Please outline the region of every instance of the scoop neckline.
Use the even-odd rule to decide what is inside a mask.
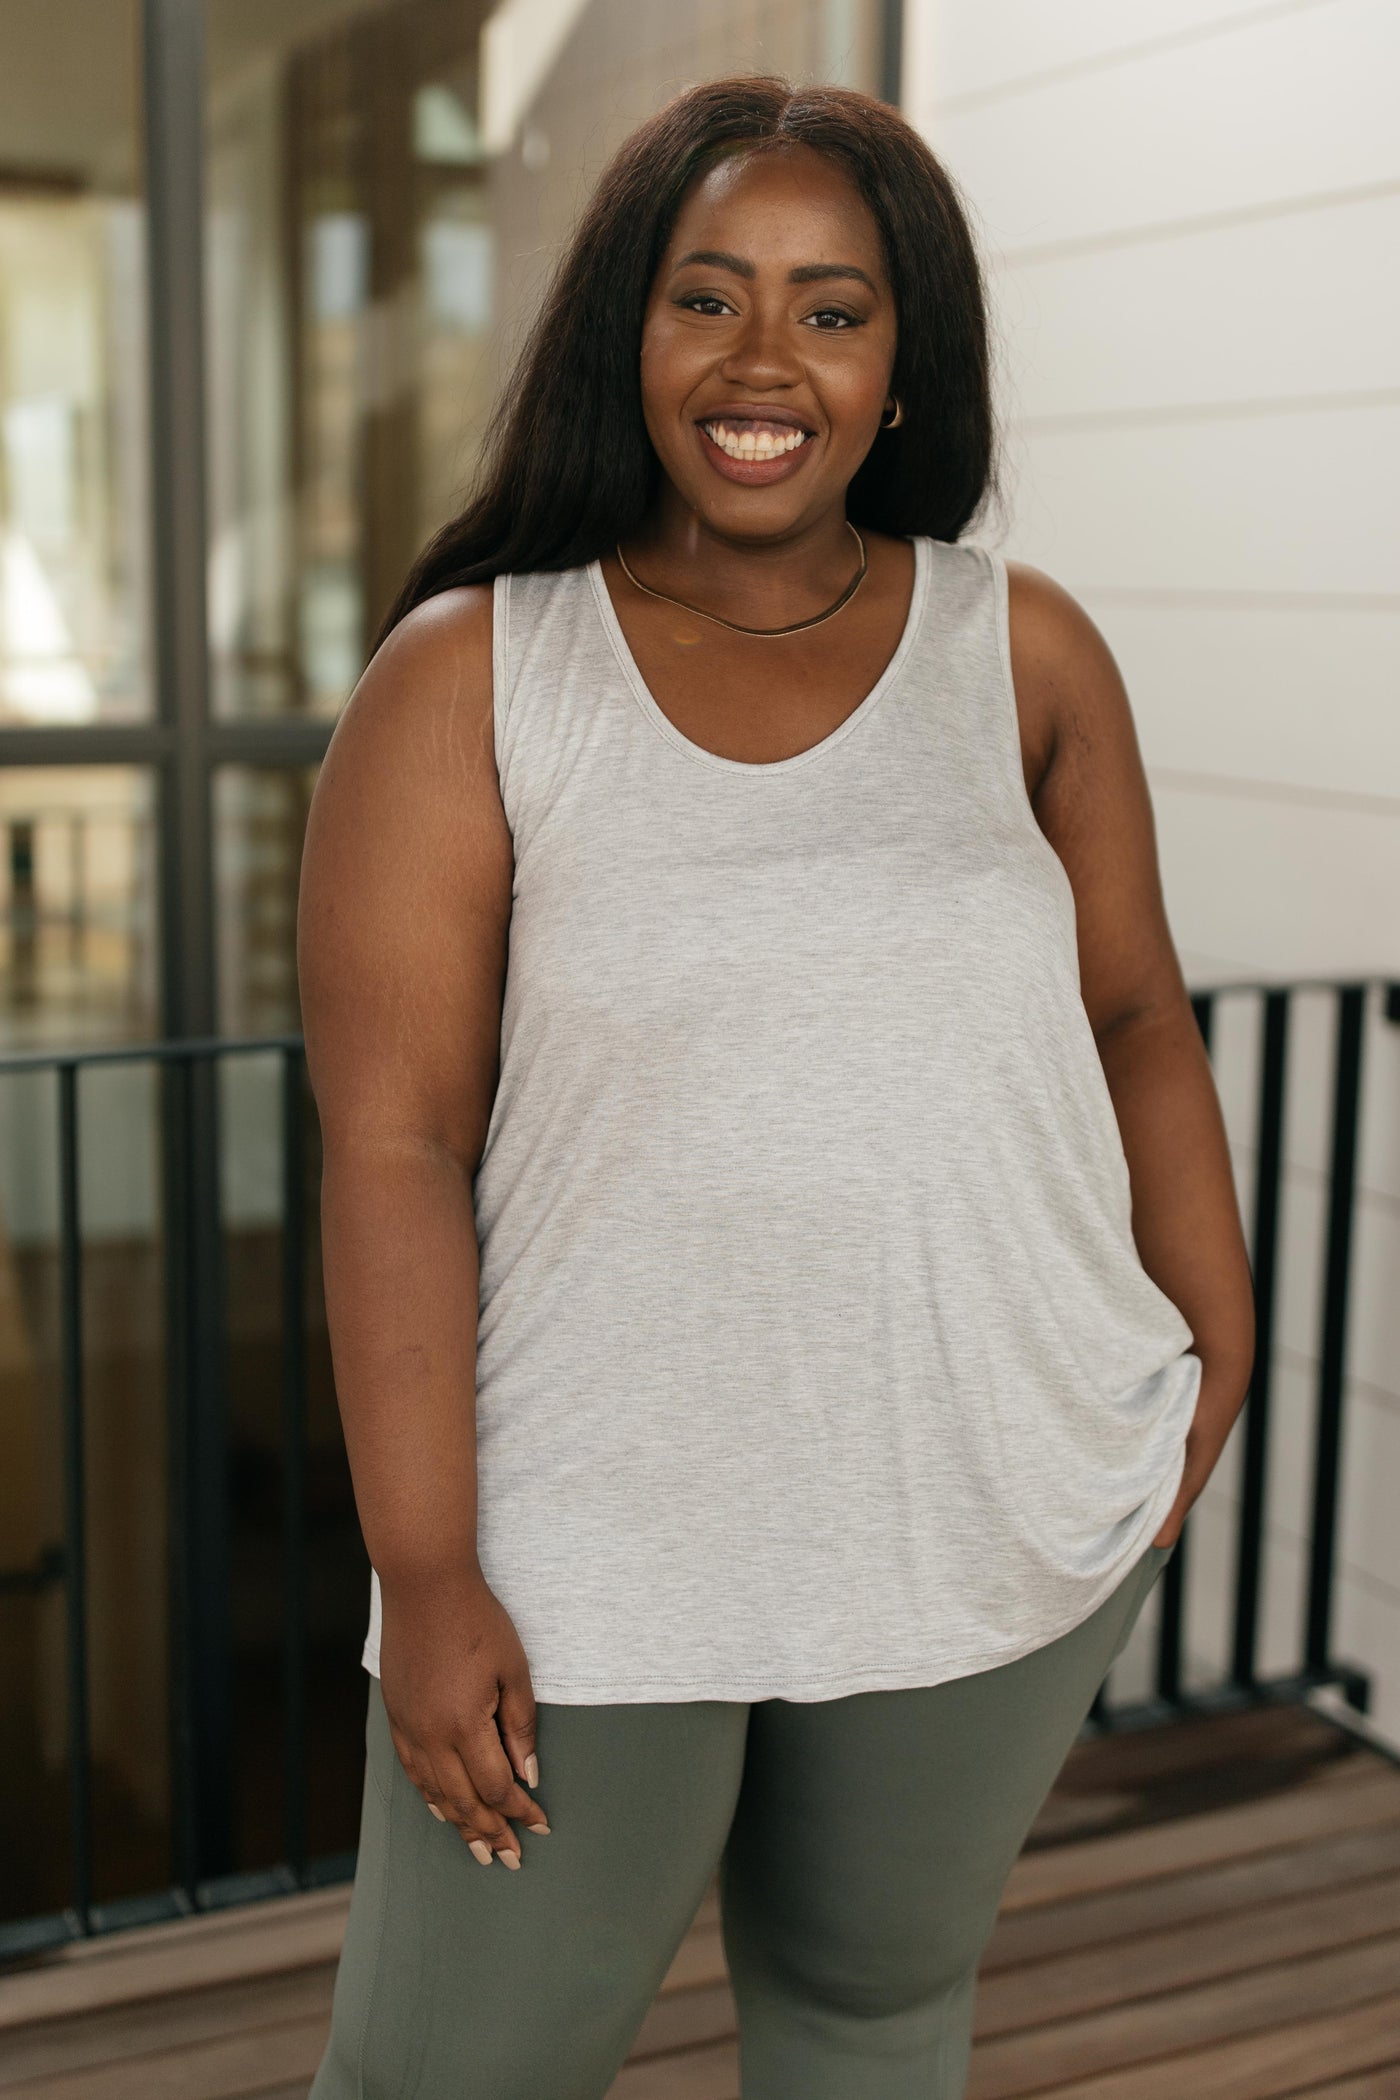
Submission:
[[[911,649],[924,612],[930,565],[926,535],[909,535],[915,558],[915,571],[908,612],[896,647],[879,678],[857,706],[825,737],[803,751],[772,762],[740,761],[708,750],[682,733],[659,706],[642,676],[613,605],[598,557],[585,566],[601,620],[633,697],[649,721],[676,749],[706,766],[733,774],[754,777],[781,776],[819,759],[846,738],[864,721],[896,680]]]

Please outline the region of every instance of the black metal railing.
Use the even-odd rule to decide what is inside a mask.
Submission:
[[[1304,1698],[1315,1689],[1334,1686],[1359,1714],[1369,1710],[1370,1678],[1364,1669],[1335,1655],[1331,1648],[1353,1228],[1355,1215],[1364,1034],[1369,1000],[1377,994],[1384,1019],[1400,1023],[1400,985],[1386,980],[1221,984],[1192,995],[1193,1008],[1208,1052],[1218,1009],[1226,999],[1255,998],[1262,1008],[1256,1092],[1257,1116],[1252,1217],[1246,1219],[1255,1302],[1257,1350],[1240,1424],[1243,1446],[1234,1566],[1229,1669],[1218,1683],[1186,1690],[1182,1678],[1191,1523],[1188,1517],[1162,1578],[1152,1699],[1115,1709],[1103,1687],[1090,1716],[1102,1728]],[[1298,994],[1326,995],[1334,1007],[1330,1151],[1321,1286],[1322,1316],[1317,1372],[1306,1590],[1295,1669],[1263,1677],[1257,1666],[1279,1271],[1290,1023]]]
[[[310,1856],[307,1813],[306,1368],[308,1145],[314,1114],[299,1035],[240,1041],[206,1040],[0,1056],[0,1077],[41,1069],[56,1078],[59,1314],[65,1534],[25,1566],[0,1568],[0,1592],[62,1586],[66,1614],[67,1810],[72,1882],[66,1904],[39,1917],[0,1919],[0,1960],[124,1924],[195,1912],[349,1877],[354,1853]],[[1333,1654],[1331,1636],[1364,1029],[1373,996],[1386,1020],[1400,1022],[1400,985],[1371,980],[1221,985],[1192,994],[1207,1049],[1223,1001],[1251,999],[1262,1007],[1251,1244],[1259,1349],[1245,1414],[1228,1667],[1218,1683],[1188,1690],[1182,1681],[1190,1520],[1162,1579],[1153,1697],[1119,1708],[1102,1689],[1090,1717],[1092,1727],[1141,1726],[1191,1713],[1302,1697],[1313,1688],[1333,1685],[1361,1713],[1370,1698],[1366,1670]],[[80,1074],[102,1064],[143,1062],[158,1072],[167,1371],[169,1594],[170,1887],[136,1898],[98,1904],[93,1885],[84,1405],[83,1234],[80,1206]],[[270,1053],[280,1060],[281,1239],[280,1328],[282,1858],[252,1869],[234,1858],[228,1502],[227,1321],[217,1079],[223,1061]],[[1306,1599],[1294,1669],[1267,1679],[1256,1669],[1283,1181],[1290,1014],[1300,993],[1323,994],[1335,1005],[1330,1154]]]
[[[307,1134],[311,1103],[300,1035],[242,1040],[209,1039],[0,1056],[0,1076],[47,1071],[56,1081],[58,1364],[62,1425],[64,1540],[45,1545],[29,1565],[7,1567],[0,1540],[0,1592],[36,1591],[61,1582],[65,1613],[68,1825],[72,1888],[62,1912],[21,1919],[0,1917],[0,1960],[70,1938],[345,1878],[353,1869],[353,1853],[312,1860],[307,1842],[305,1510]],[[80,1200],[79,1075],[103,1066],[149,1064],[157,1069],[166,1376],[171,1885],[164,1891],[98,1904],[93,1889],[92,1760],[89,1737],[89,1603],[84,1385],[84,1244]],[[283,1823],[280,1861],[268,1868],[241,1871],[234,1857],[225,1273],[217,1078],[226,1061],[271,1054],[280,1061],[281,1397]]]

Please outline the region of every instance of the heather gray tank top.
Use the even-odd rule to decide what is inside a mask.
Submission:
[[[480,1564],[522,1636],[537,1699],[571,1703],[823,1697],[931,1684],[1019,1658],[1086,1619],[1146,1548],[1176,1498],[1202,1368],[1184,1317],[1144,1271],[1133,1241],[1125,1154],[1079,986],[1072,888],[1025,794],[1009,649],[1005,560],[995,548],[919,537],[912,605],[892,660],[846,721],[809,750],[772,764],[709,754],[669,723],[632,658],[598,566],[499,577],[494,586],[495,754],[516,857],[498,1087],[473,1191],[482,1264],[476,1398]],[[374,1578],[364,1666],[379,1669],[380,1599]]]

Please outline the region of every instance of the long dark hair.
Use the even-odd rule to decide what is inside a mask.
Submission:
[[[677,95],[625,139],[599,179],[557,267],[524,347],[489,419],[473,489],[464,509],[437,531],[414,564],[379,629],[374,649],[413,606],[451,587],[488,581],[497,573],[565,569],[599,557],[640,524],[662,471],[643,420],[639,367],[642,322],[649,291],[687,188],[713,157],[738,150],[804,143],[836,160],[864,198],[880,229],[896,311],[897,339],[892,386],[905,411],[896,431],[878,434],[847,490],[847,516],[880,532],[956,540],[997,482],[984,278],[958,188],[923,139],[894,108],[856,90],[824,85],[797,87],[779,77],[745,75],[702,82]]]

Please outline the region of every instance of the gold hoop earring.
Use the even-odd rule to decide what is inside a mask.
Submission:
[[[892,396],[895,407],[894,417],[887,419],[882,412],[880,428],[889,430],[896,427],[903,421],[903,413],[902,406],[897,396]]]

